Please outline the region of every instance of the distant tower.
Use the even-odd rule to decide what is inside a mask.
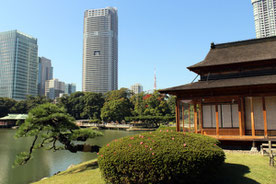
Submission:
[[[254,19],[255,23],[256,37],[259,38],[274,36],[276,36],[276,0],[251,0],[252,6],[253,4]]]
[[[83,92],[92,92],[105,93],[105,92],[118,89],[118,23],[117,8],[108,7],[103,9],[94,9],[86,10],[84,16],[83,46],[83,66],[82,87]]]
[[[158,89],[157,88],[156,79],[156,69],[154,69],[154,90]]]

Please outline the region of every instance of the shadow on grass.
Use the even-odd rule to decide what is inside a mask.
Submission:
[[[245,174],[250,173],[250,171],[249,167],[242,165],[237,164],[233,164],[225,163],[222,167],[216,174],[216,178],[214,182],[212,183],[217,184],[222,184],[220,183],[227,184],[258,184],[260,183],[256,181],[251,179],[244,176]]]

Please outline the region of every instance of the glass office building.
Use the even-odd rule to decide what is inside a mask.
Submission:
[[[39,62],[38,79],[38,95],[43,96],[45,96],[45,81],[53,79],[53,68],[51,64],[51,60],[44,57],[39,57]]]
[[[83,58],[82,89],[83,91],[103,93],[109,91],[118,89],[118,23],[117,8],[108,7],[107,8],[86,10],[84,16],[83,48]]]
[[[255,24],[256,36],[257,38],[261,38],[273,36],[276,36],[276,0],[251,0],[252,6],[253,4],[254,18]]]
[[[12,98],[16,100],[21,100],[25,99],[27,95],[37,96],[37,88],[38,66],[38,50],[37,39],[16,30],[12,31],[2,32],[0,34],[0,97],[7,97]]]

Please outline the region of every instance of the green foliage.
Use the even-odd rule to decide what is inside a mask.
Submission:
[[[145,93],[144,92],[140,92],[142,93],[135,94],[131,96],[130,100],[131,102],[134,106],[134,108],[132,114],[135,116],[142,116],[144,111],[145,111],[146,107],[146,103],[145,105],[143,98],[145,95]]]
[[[105,101],[109,101],[123,99],[121,98],[125,99],[129,99],[132,94],[133,94],[129,89],[125,88],[121,88],[120,90],[107,91],[109,92],[105,93]]]
[[[60,108],[54,104],[48,103],[36,107],[29,111],[27,118],[23,124],[22,123],[16,133],[17,138],[29,136],[34,138],[32,145],[30,147],[29,152],[23,152],[16,157],[15,165],[22,165],[26,163],[30,160],[32,153],[35,149],[37,149],[45,147],[52,150],[56,151],[61,149],[65,149],[71,152],[84,151],[84,145],[78,143],[73,141],[85,141],[89,138],[94,138],[94,137],[102,135],[101,133],[91,129],[80,129],[74,122],[74,118],[65,112],[64,108]],[[95,146],[91,146],[91,149],[85,149],[93,152],[98,151],[99,147]],[[57,146],[59,142],[61,146]]]
[[[0,97],[0,117],[7,115],[9,113],[23,114],[27,114],[31,109],[41,104],[48,103],[52,101],[48,99],[45,98],[47,97],[35,96],[27,96],[26,100],[17,101],[13,100],[14,99]]]
[[[102,108],[104,102],[104,98],[102,94],[101,93],[85,92],[77,92],[70,95],[71,96],[65,95],[58,99],[58,105],[65,108],[67,112],[68,113],[76,119],[100,119],[101,108]]]
[[[126,121],[132,121],[136,122],[139,121],[143,122],[143,124],[147,127],[158,127],[162,124],[167,124],[171,121],[174,121],[175,120],[175,116],[136,116],[132,117],[125,117]]]
[[[16,101],[12,99],[4,97],[0,97],[0,117],[4,117],[5,116],[9,113],[11,112],[11,108],[16,104]]]
[[[157,91],[153,91],[155,92],[151,94],[141,93],[133,95],[130,100],[134,104],[134,108],[132,114],[135,116],[174,116],[175,114],[175,97],[161,94]]]
[[[92,119],[88,121],[90,122],[88,123],[94,123],[99,124],[103,122],[99,119]]]
[[[81,117],[85,119],[89,118],[90,119],[100,119],[101,112],[101,108],[103,107],[104,102],[104,98],[102,94],[101,93],[97,93],[87,92],[89,93],[85,93],[84,100],[84,106],[82,114],[81,112]]]
[[[169,96],[167,101],[171,114],[174,115],[175,115],[176,100],[176,96],[170,95]]]
[[[145,133],[138,135],[125,137],[118,140],[115,140],[105,146],[100,150],[98,158],[99,166],[104,177],[107,182],[116,184],[133,183],[133,184],[156,183],[199,183],[205,181],[206,177],[211,176],[214,174],[215,169],[224,162],[225,156],[223,150],[217,146],[218,142],[217,140],[203,135],[188,133],[185,134],[167,129],[162,129],[157,131]]]
[[[128,89],[122,88],[123,89],[111,91],[107,92],[106,96],[106,100],[102,109],[101,110],[101,117],[103,120],[108,122],[113,121],[119,121],[119,122],[125,119],[125,117],[130,116],[131,116],[132,106],[132,105],[128,97],[130,96],[130,93]]]

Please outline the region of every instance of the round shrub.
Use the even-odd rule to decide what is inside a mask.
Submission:
[[[225,156],[223,150],[217,146],[218,142],[217,140],[206,136],[190,133],[185,133],[185,134],[168,129],[158,129],[157,131],[144,133],[138,135],[125,137],[111,142],[102,148],[98,154],[98,161],[100,169],[107,183],[121,184],[128,183],[138,184],[157,183],[200,183],[206,181],[206,177],[211,177],[216,168],[224,162]]]

